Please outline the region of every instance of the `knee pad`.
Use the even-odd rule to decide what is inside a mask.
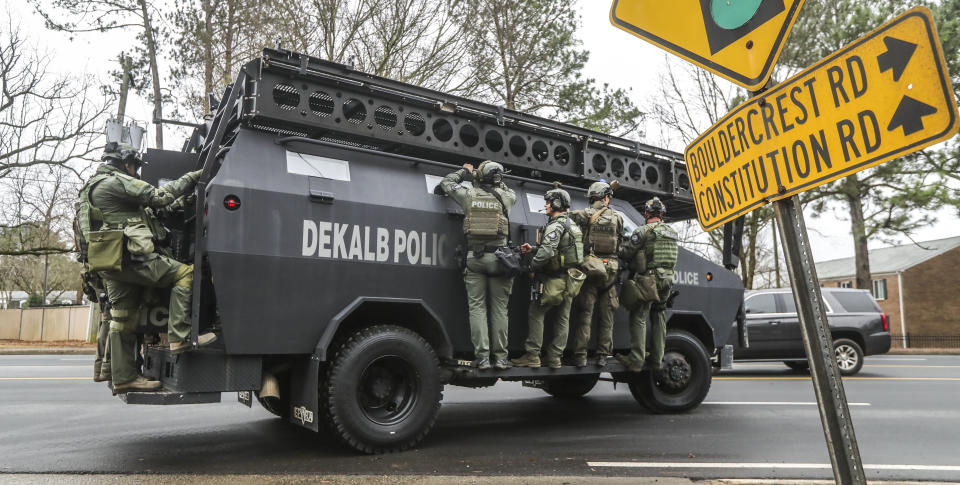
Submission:
[[[135,333],[137,326],[136,321],[126,321],[110,320],[110,332],[127,333]]]

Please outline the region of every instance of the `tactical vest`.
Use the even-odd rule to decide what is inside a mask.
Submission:
[[[587,230],[586,239],[583,244],[595,254],[599,256],[605,256],[616,255],[619,250],[620,236],[618,232],[619,224],[618,218],[615,212],[605,207],[600,209],[590,217],[590,223]]]
[[[676,265],[678,254],[677,244],[678,236],[676,232],[668,225],[661,222],[653,224],[647,231],[653,235],[652,248],[649,240],[648,243],[648,251],[651,249],[652,254],[648,253],[650,257],[648,267],[660,268],[672,271]]]
[[[583,252],[582,233],[578,225],[573,223],[566,214],[558,217],[555,221],[563,225],[564,229],[559,241],[556,253],[553,258],[547,266],[547,272],[558,272],[563,269],[578,267],[582,263],[583,257]],[[548,232],[544,230],[544,235]]]
[[[463,226],[464,234],[469,237],[493,238],[507,236],[509,232],[509,222],[506,217],[504,209],[500,202],[493,194],[480,190],[474,190],[465,210],[465,216]]]
[[[86,262],[88,249],[89,233],[93,230],[99,230],[104,221],[102,211],[92,205],[91,192],[99,183],[114,175],[109,173],[98,174],[88,180],[80,190],[75,205],[75,215],[73,223],[74,236],[77,249],[79,253],[79,261]]]

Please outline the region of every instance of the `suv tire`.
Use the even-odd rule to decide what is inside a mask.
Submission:
[[[429,343],[418,334],[406,328],[393,325],[378,325],[359,330],[344,341],[337,350],[331,364],[321,378],[319,393],[319,406],[329,429],[347,446],[368,454],[402,451],[416,446],[427,434],[434,424],[439,411],[442,391],[438,358]]]
[[[552,396],[558,398],[576,398],[581,397],[594,388],[599,379],[600,374],[587,374],[585,375],[575,375],[545,380],[543,390]]]
[[[628,383],[631,393],[638,402],[654,413],[673,413],[687,411],[696,407],[705,399],[712,381],[712,370],[709,356],[701,341],[687,331],[679,330],[669,330],[666,337],[663,367],[657,371],[648,370],[631,376]]]
[[[856,375],[861,369],[863,365],[864,355],[861,346],[854,341],[849,339],[842,338],[834,340],[834,352],[841,375],[846,376]]]

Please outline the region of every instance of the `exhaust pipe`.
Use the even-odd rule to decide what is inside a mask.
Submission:
[[[280,395],[279,384],[275,375],[271,373],[263,373],[261,388],[259,392],[259,397],[263,399],[280,400]]]

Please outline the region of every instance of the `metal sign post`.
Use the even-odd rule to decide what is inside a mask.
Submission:
[[[802,334],[829,454],[837,484],[865,484],[866,480],[844,389],[836,361],[817,275],[806,229],[798,197],[794,196],[776,201],[774,207],[801,327]]]

